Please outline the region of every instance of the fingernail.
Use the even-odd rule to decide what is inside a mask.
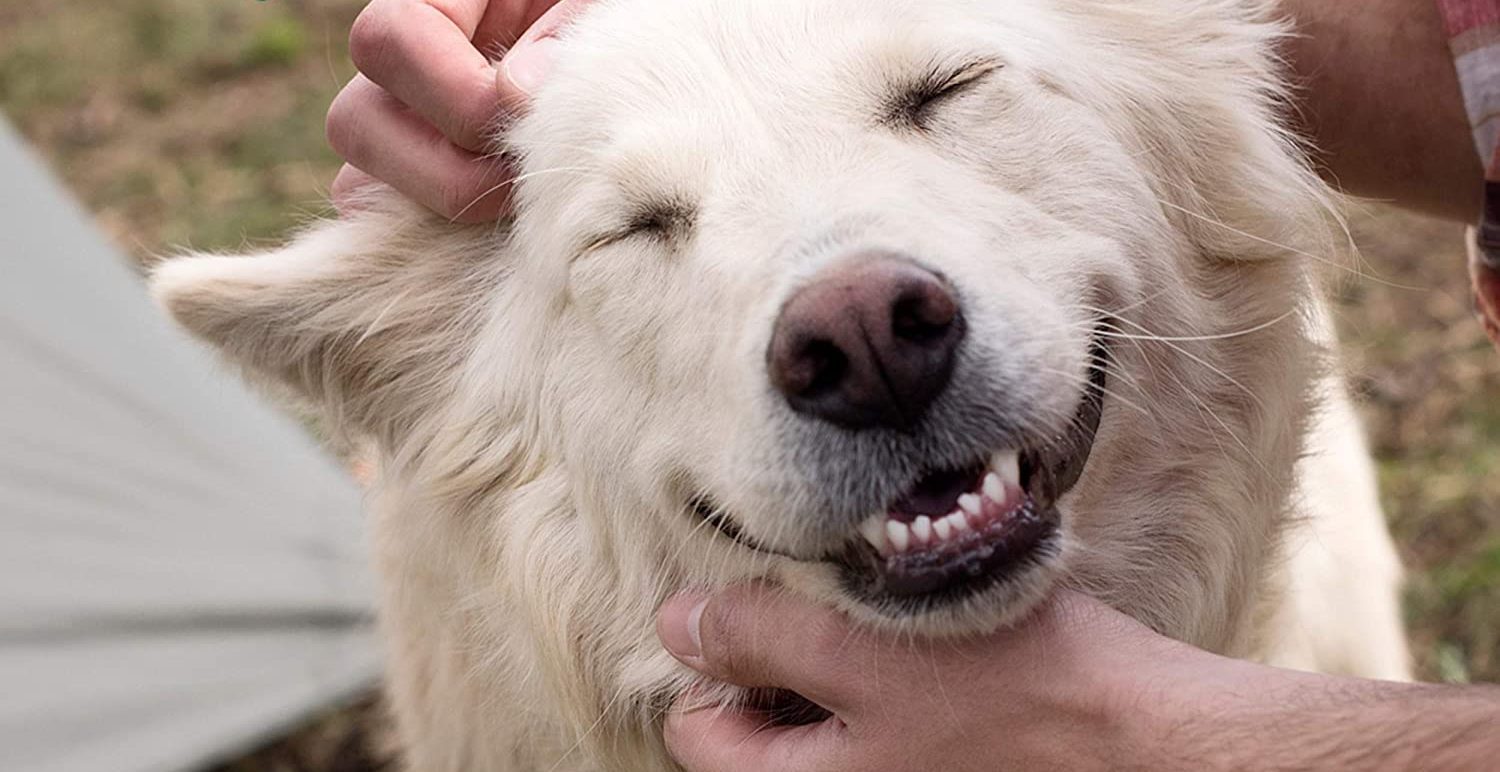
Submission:
[[[535,93],[542,83],[551,64],[551,50],[556,41],[549,36],[530,40],[524,40],[513,49],[502,59],[501,67],[506,77],[517,90],[529,96]]]
[[[668,600],[662,607],[658,615],[658,635],[665,648],[675,656],[687,659],[699,659],[702,653],[701,632],[701,620],[709,597],[689,594],[680,594]]]

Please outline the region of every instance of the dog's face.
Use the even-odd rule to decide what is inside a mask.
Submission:
[[[628,542],[633,528],[673,539],[735,545],[723,563],[757,558],[789,584],[870,618],[936,631],[990,626],[1038,596],[1068,560],[1074,486],[1089,484],[1086,467],[1097,436],[1112,433],[1120,407],[1106,397],[1118,341],[1138,331],[1121,318],[1151,290],[1168,302],[1187,293],[1203,259],[1170,224],[1145,165],[1116,128],[1132,119],[1089,92],[1112,64],[1063,61],[1062,14],[1037,3],[836,1],[733,4],[667,3],[645,15],[628,3],[599,9],[565,44],[558,73],[511,139],[527,174],[516,235],[524,261],[519,279],[555,308],[545,380],[557,396],[548,419],[565,442],[563,456],[594,502],[629,501],[600,524]],[[1122,519],[1152,515],[1126,510],[1097,515]]]
[[[787,581],[897,619],[938,615],[950,623],[989,623],[1021,593],[1035,591],[1060,562],[1067,519],[1059,506],[1084,467],[1099,419],[1108,354],[1107,315],[1138,294],[1143,263],[1159,275],[1180,248],[1163,240],[1160,207],[1126,151],[1101,120],[1052,82],[1026,29],[1002,25],[1019,14],[960,3],[771,3],[749,4],[726,16],[695,4],[666,4],[659,17],[619,22],[629,8],[604,9],[569,42],[564,65],[514,139],[528,174],[517,234],[540,294],[552,294],[560,321],[546,330],[556,354],[545,377],[559,395],[552,417],[577,471],[610,470],[602,485],[627,487],[668,530],[733,541],[792,572]],[[693,33],[641,57],[634,33],[652,24]]]
[[[1268,117],[1262,28],[1211,4],[1150,0],[1128,8],[1082,0],[861,0],[618,3],[594,6],[559,44],[555,74],[505,141],[523,165],[514,227],[387,239],[379,230],[408,226],[387,213],[303,244],[276,269],[169,268],[158,282],[169,306],[190,327],[380,438],[393,459],[446,458],[465,495],[542,464],[559,470],[591,555],[625,564],[654,588],[767,574],[873,622],[941,633],[985,628],[1023,610],[1066,570],[1098,584],[1123,575],[1167,533],[1179,544],[1234,542],[1263,525],[1207,511],[1173,524],[1147,493],[1154,478],[1205,486],[1212,464],[1190,473],[1146,454],[1239,444],[1253,456],[1270,440],[1232,387],[1253,390],[1280,348],[1214,336],[1282,319],[1298,300],[1284,266],[1321,194]],[[501,456],[468,435],[510,437],[504,465],[532,468],[486,477],[472,457]],[[277,325],[300,332],[297,345],[245,339]],[[381,253],[304,265],[319,251]],[[1254,289],[1225,291],[1239,276]]]

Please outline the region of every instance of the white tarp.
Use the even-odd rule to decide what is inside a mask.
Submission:
[[[285,727],[314,709],[371,683],[377,672],[358,490],[291,420],[260,403],[205,351],[174,331],[146,297],[143,282],[0,120],[0,770],[23,772],[123,772],[192,769]]]

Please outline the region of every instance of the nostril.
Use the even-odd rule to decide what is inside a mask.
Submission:
[[[811,398],[830,393],[838,389],[844,380],[849,367],[849,361],[846,355],[832,342],[824,340],[812,340],[805,345],[801,357],[808,376],[805,380],[805,385],[797,392],[802,396]]]
[[[948,385],[966,325],[956,292],[941,275],[897,254],[856,254],[827,267],[789,298],[778,316],[766,354],[769,380],[794,411],[853,431],[880,427],[902,429],[914,426]]]
[[[847,377],[851,364],[847,356],[833,341],[823,338],[809,337],[782,348],[780,354],[772,354],[771,379],[778,389],[789,396],[805,399],[814,399],[838,391]]]
[[[950,294],[941,288],[924,286],[911,289],[901,294],[892,306],[891,326],[893,335],[898,339],[919,344],[931,343],[944,338],[952,327],[958,315],[958,305]]]

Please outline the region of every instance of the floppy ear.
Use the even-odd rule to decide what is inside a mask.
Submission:
[[[253,379],[285,387],[321,412],[340,439],[354,433],[393,443],[450,392],[456,371],[479,324],[485,299],[499,288],[506,266],[499,254],[504,234],[489,226],[453,226],[393,196],[383,196],[353,218],[317,225],[280,250],[247,256],[197,255],[167,260],[153,271],[150,287],[155,298],[179,324],[245,368]]]

